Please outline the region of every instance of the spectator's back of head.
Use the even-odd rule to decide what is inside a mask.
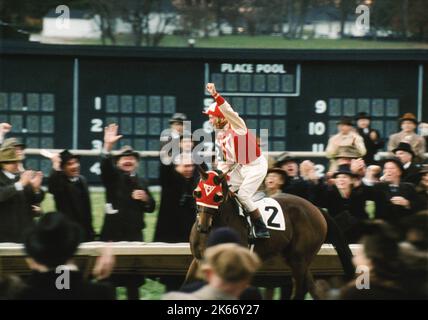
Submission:
[[[75,253],[82,239],[82,232],[79,226],[71,221],[63,214],[55,212],[50,212],[42,216],[38,222],[26,235],[24,245],[26,253],[39,264],[52,268],[66,263]]]
[[[230,243],[225,244],[220,244],[206,249],[202,266],[202,270],[209,268],[213,270],[216,275],[226,282],[231,283],[235,283],[246,280],[250,280],[260,266],[261,262],[257,255],[246,248],[236,244]]]
[[[371,262],[373,269],[378,276],[384,278],[395,278],[400,271],[398,235],[392,227],[386,223],[381,221],[372,221],[361,224],[360,230],[361,232],[361,236],[360,241],[363,246],[365,255]]]
[[[0,300],[9,300],[18,298],[19,294],[25,287],[25,285],[19,277],[11,275],[5,275],[0,277]]]
[[[419,213],[415,214],[407,217],[402,220],[400,224],[405,235],[405,239],[410,243],[420,250],[428,250],[428,210],[418,212]]]
[[[206,245],[207,248],[214,246],[219,244],[232,243],[240,245],[241,243],[241,239],[237,231],[229,227],[221,227],[216,229],[215,229],[209,234]]]

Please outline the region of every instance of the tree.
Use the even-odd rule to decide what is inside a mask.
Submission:
[[[354,0],[340,0],[340,4],[339,5],[341,14],[340,19],[340,37],[343,38],[345,34],[345,25],[347,18],[349,14],[355,13],[355,9],[358,5],[358,1]]]
[[[175,14],[164,12],[167,0],[125,0],[120,2],[120,10],[123,20],[131,24],[132,33],[133,35],[134,45],[139,46],[144,44],[147,46],[158,46],[165,35],[166,28],[175,21]]]
[[[213,0],[172,0],[173,5],[176,7],[180,15],[180,22],[183,29],[185,33],[190,35],[194,35],[195,30],[202,33],[203,37],[208,37],[210,32],[215,26],[213,25],[216,19],[216,12],[218,20],[218,15],[219,5],[222,6],[222,3],[215,5]],[[219,21],[217,21],[217,29],[219,26]]]
[[[116,19],[118,16],[117,9],[118,11],[117,1],[113,0],[91,0],[90,4],[94,13],[98,14],[99,18],[98,24],[101,32],[101,36],[102,44],[105,45],[108,38],[114,46],[116,43],[116,37],[115,33],[116,23]]]

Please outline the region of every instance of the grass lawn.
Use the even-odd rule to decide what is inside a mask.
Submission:
[[[428,43],[414,42],[382,41],[378,41],[351,39],[310,39],[306,40],[300,39],[285,39],[280,36],[268,36],[226,35],[226,36],[203,38],[196,38],[195,48],[238,48],[281,49],[428,49]],[[160,47],[188,47],[187,41],[189,37],[171,35],[167,35],[161,40]],[[101,45],[101,39],[58,39],[58,43],[70,44]],[[132,38],[128,35],[117,36],[117,45],[133,45]]]

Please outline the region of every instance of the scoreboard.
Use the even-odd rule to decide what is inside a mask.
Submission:
[[[140,151],[160,149],[159,137],[162,130],[168,128],[171,115],[176,112],[184,112],[192,122],[192,129],[207,128],[207,118],[200,112],[213,101],[204,90],[205,82],[214,82],[218,90],[245,119],[248,127],[257,131],[268,129],[268,147],[270,151],[324,151],[330,135],[336,133],[336,122],[343,116],[355,116],[357,112],[365,111],[372,115],[372,125],[385,137],[398,130],[398,117],[405,112],[412,112],[421,120],[428,121],[428,85],[427,76],[428,54],[427,50],[405,51],[369,51],[233,50],[199,49],[159,49],[42,45],[3,44],[0,48],[0,122],[11,122],[14,131],[8,135],[20,137],[30,148],[100,149],[102,145],[103,129],[108,123],[118,123],[123,137],[117,146],[130,145]],[[82,170],[91,183],[99,183],[99,161],[98,157],[82,157]],[[158,177],[159,158],[143,158],[139,174],[155,182]],[[50,161],[37,156],[27,156],[26,167],[43,170],[47,175],[51,166]],[[322,159],[315,159],[321,172],[326,161]]]

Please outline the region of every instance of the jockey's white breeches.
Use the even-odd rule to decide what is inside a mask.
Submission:
[[[228,183],[230,186],[230,190],[237,192],[236,194],[238,198],[247,211],[251,212],[257,209],[257,207],[252,200],[253,195],[255,194],[260,186],[263,182],[267,173],[268,167],[268,163],[265,157],[262,155],[252,162],[246,165],[238,164],[236,168],[230,173],[230,179]]]

